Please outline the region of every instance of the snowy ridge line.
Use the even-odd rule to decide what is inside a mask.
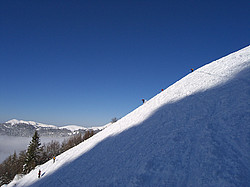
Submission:
[[[13,119],[11,120],[10,120],[4,123],[9,123],[13,126],[14,125],[20,124],[21,123],[31,125],[37,127],[52,128],[59,128],[54,125],[49,125],[38,122],[31,121],[27,121],[21,120]]]
[[[249,180],[250,172],[248,165],[250,160],[248,156],[249,148],[248,140],[250,115],[248,115],[249,109],[250,85],[245,83],[242,79],[250,80],[250,46],[244,49],[206,65],[189,74],[152,98],[122,118],[114,124],[75,147],[59,155],[55,164],[50,161],[33,170],[19,181],[14,181],[8,186],[30,186],[34,187],[43,186],[68,186],[67,182],[72,186],[195,186],[219,186],[223,187],[232,186],[250,186]],[[37,170],[46,171],[46,177],[37,180]],[[242,78],[241,81],[235,80]]]
[[[21,124],[25,124],[30,125],[34,127],[39,130],[42,128],[52,129],[61,130],[65,129],[71,131],[71,133],[75,134],[76,133],[79,131],[83,130],[85,131],[92,130],[97,131],[102,130],[108,126],[109,126],[109,124],[103,125],[105,126],[90,127],[86,127],[75,125],[57,126],[53,125],[49,125],[33,121],[28,121],[13,119],[3,123],[6,124],[10,124],[11,126],[15,126]],[[9,127],[5,126],[8,128],[11,128]]]

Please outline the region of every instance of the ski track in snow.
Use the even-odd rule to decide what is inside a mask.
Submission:
[[[52,160],[36,168],[20,180],[14,180],[9,186],[109,186],[209,186],[240,186],[245,187],[250,185],[250,98],[250,46],[204,66],[189,74],[126,116],[89,139],[58,156],[54,165]],[[40,180],[36,179],[39,168],[45,174]]]

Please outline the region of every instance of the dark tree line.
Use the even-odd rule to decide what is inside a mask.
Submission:
[[[26,151],[21,151],[18,156],[15,151],[13,155],[11,155],[0,164],[0,186],[4,184],[7,184],[12,181],[17,174],[27,174],[37,166],[43,164],[53,158],[53,157],[58,155],[77,145],[87,139],[94,135],[94,131],[88,131],[83,135],[79,133],[79,134],[73,136],[68,139],[63,141],[61,144],[57,141],[52,141],[47,144],[45,144],[41,145],[40,140],[39,134],[36,131],[32,138],[32,139]]]

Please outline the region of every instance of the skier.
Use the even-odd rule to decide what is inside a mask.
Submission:
[[[161,91],[164,91],[162,88]]]
[[[143,105],[145,103],[145,99],[142,99]]]
[[[53,163],[55,163],[55,156],[53,156]]]
[[[192,73],[194,70],[193,68],[190,69]]]
[[[41,175],[41,170],[39,168],[38,177],[39,179]]]

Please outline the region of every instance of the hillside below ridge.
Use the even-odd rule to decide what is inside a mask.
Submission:
[[[248,154],[250,150],[249,138],[250,84],[250,46],[204,66],[189,74],[118,121],[86,141],[58,156],[55,164],[48,162],[32,171],[19,181],[13,181],[9,186],[15,185],[19,186],[45,186],[50,184],[57,186],[144,186],[248,186],[250,174],[250,160]],[[38,181],[36,176],[39,168],[45,175]]]

